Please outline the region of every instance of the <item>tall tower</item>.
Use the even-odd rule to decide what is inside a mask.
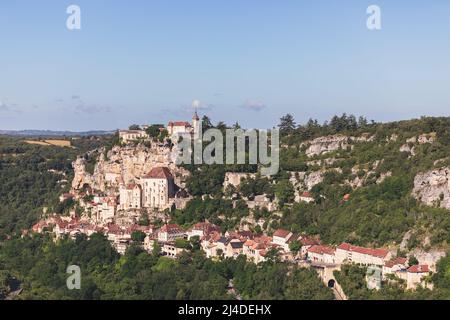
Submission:
[[[200,137],[201,127],[200,119],[197,113],[197,110],[196,110],[192,119],[192,124],[193,130],[194,140],[198,139]]]

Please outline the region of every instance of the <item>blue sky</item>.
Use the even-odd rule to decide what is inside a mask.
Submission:
[[[216,122],[221,120],[231,124],[237,121],[247,127],[268,128],[278,123],[278,119],[288,112],[294,114],[298,122],[304,122],[311,117],[322,121],[342,112],[364,115],[378,121],[406,119],[423,115],[450,115],[450,2],[446,0],[398,0],[394,1],[336,0],[309,1],[293,0],[141,0],[95,0],[49,1],[1,0],[0,8],[0,129],[40,129],[67,130],[112,129],[126,127],[132,123],[164,123],[169,120],[188,120],[192,113],[192,101],[199,100],[200,114],[207,114]],[[366,27],[366,8],[373,3],[381,7],[382,31],[369,31]],[[71,3],[81,6],[82,30],[70,31],[66,28],[66,9]]]

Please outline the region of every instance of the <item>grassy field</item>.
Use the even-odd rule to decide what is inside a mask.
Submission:
[[[51,140],[30,140],[24,141],[29,144],[30,144],[46,146],[52,146],[67,147],[71,147],[71,141],[65,140],[53,139]]]

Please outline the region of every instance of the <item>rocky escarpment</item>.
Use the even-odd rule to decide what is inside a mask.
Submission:
[[[347,148],[350,144],[349,143],[349,139],[347,136],[339,135],[333,135],[335,136],[320,137],[313,140],[309,142],[309,145],[305,152],[310,157],[334,151],[339,149],[343,149]]]
[[[446,167],[446,168],[437,169],[422,173],[416,175],[414,182],[413,196],[418,200],[427,205],[432,206],[438,206],[442,208],[450,209],[450,168]]]
[[[414,136],[406,140],[406,143],[401,146],[399,150],[401,152],[405,152],[410,154],[410,156],[415,156],[416,154],[416,149],[415,149],[417,145],[430,144],[434,143],[435,142],[437,137],[436,133],[429,133],[427,134],[422,134],[418,136],[419,137]]]
[[[147,147],[142,144],[137,146],[116,146],[106,154],[101,150],[96,162],[93,175],[86,171],[86,161],[83,157],[79,157],[73,164],[74,170],[74,178],[72,184],[72,189],[80,189],[86,184],[97,190],[104,191],[110,187],[117,188],[121,183],[125,184],[138,181],[140,177],[146,174],[153,168],[157,166],[164,166],[169,168],[174,176],[176,185],[183,186],[184,178],[189,175],[189,172],[175,165],[170,148],[157,146]]]
[[[343,135],[336,135],[320,137],[312,140],[304,144],[308,145],[308,146],[305,152],[309,158],[311,157],[327,153],[341,149],[345,149],[351,147],[352,143],[357,142],[368,142],[373,141],[374,137],[366,133],[358,137],[350,137]]]

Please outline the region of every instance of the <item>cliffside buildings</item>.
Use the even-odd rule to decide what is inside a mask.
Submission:
[[[369,265],[382,266],[391,259],[391,254],[388,250],[382,249],[373,249],[360,247],[351,245],[352,244],[344,243],[337,247],[336,252],[336,262],[341,263],[346,262],[350,263],[354,263],[364,265]]]
[[[167,130],[170,136],[174,142],[178,141],[178,137],[187,135],[191,135],[193,139],[199,139],[200,129],[201,125],[199,116],[196,111],[192,119],[192,124],[188,122],[182,121],[176,121],[168,123]]]
[[[170,121],[167,126],[166,129],[169,135],[173,142],[177,142],[180,136],[190,135],[194,139],[198,139],[200,135],[201,128],[201,124],[200,119],[196,111],[192,118],[192,123],[185,121]],[[141,130],[119,130],[119,137],[123,143],[127,144],[128,143],[142,139],[147,139],[150,137],[144,130],[150,126],[144,125]]]
[[[173,202],[171,199],[175,194],[175,188],[174,179],[170,171],[167,167],[155,167],[146,175],[140,178],[140,184],[135,184],[121,185],[119,189],[120,199],[120,204],[119,208],[122,210],[126,210],[146,208],[162,210],[170,207]]]

